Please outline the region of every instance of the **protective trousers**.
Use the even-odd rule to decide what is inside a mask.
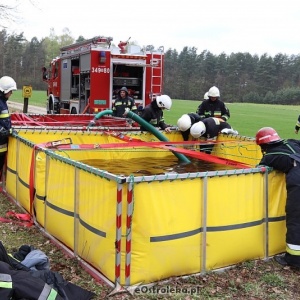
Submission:
[[[286,253],[285,258],[288,264],[300,268],[300,163],[295,161],[295,167],[290,170],[286,175],[287,202],[286,205],[286,226],[287,230],[286,235]]]

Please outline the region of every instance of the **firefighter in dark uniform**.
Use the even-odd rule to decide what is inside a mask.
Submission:
[[[156,96],[151,103],[146,106],[143,110],[140,116],[143,119],[153,126],[163,130],[167,132],[171,132],[171,126],[165,123],[164,118],[163,111],[164,109],[169,110],[170,110],[172,105],[172,101],[170,97],[167,95],[163,95],[159,96]],[[140,128],[141,131],[147,131],[147,129],[142,126]]]
[[[272,167],[274,169],[285,173],[287,194],[287,200],[285,209],[286,213],[286,251],[284,255],[275,256],[275,260],[282,265],[289,265],[300,269],[300,161],[300,141],[292,139],[282,140],[273,128],[269,127],[264,127],[259,130],[256,135],[256,142],[261,148],[263,156],[259,164],[260,165]]]
[[[206,118],[192,125],[190,129],[190,133],[192,137],[197,139],[201,137],[205,139],[205,140],[209,140],[215,138],[220,133],[237,135],[238,133],[237,131],[232,128],[229,124],[221,119],[212,117],[208,118]],[[214,144],[210,144],[206,145],[201,145],[200,150],[210,154],[213,148]]]
[[[8,137],[12,132],[10,115],[8,110],[7,101],[12,94],[14,90],[17,90],[16,81],[15,83],[14,79],[8,76],[4,76],[0,78],[0,178],[1,180],[3,167],[5,162],[8,141]]]
[[[184,114],[179,118],[177,122],[178,130],[181,131],[182,136],[184,140],[184,141],[188,141],[190,133],[190,129],[192,125],[202,120],[202,119],[198,114],[194,113],[187,113],[189,114]]]
[[[299,114],[296,125],[295,126],[295,132],[297,135],[300,128],[300,116]]]
[[[123,87],[119,90],[117,98],[114,103],[112,110],[113,112],[113,116],[120,117],[126,117],[124,116],[125,110],[127,110],[128,109],[135,113],[137,113],[137,107],[133,98],[129,97],[128,90],[126,87]]]
[[[203,137],[207,139],[211,139],[215,137],[220,133],[231,134],[235,134],[237,136],[238,132],[232,128],[230,124],[222,120],[222,119],[211,117],[212,118],[207,118],[200,121],[191,126],[190,132],[193,137],[196,138]]]
[[[209,99],[208,100],[204,100],[198,107],[196,112],[201,118],[202,119],[213,117],[219,118],[225,121],[228,121],[230,117],[230,113],[229,110],[224,103],[224,102],[219,99],[220,97],[220,93],[218,88],[214,86],[209,89],[207,95]]]
[[[22,245],[19,249],[19,251],[13,254],[8,254],[2,242],[0,240],[0,300],[23,300],[36,299],[43,300],[69,300],[73,299],[80,300],[90,300],[95,298],[96,294],[67,281],[57,272],[45,268],[43,269],[30,268],[20,262],[16,257],[22,259],[28,255],[27,250],[32,247],[28,245]],[[32,256],[31,262],[35,261],[39,261],[39,259],[34,260]]]

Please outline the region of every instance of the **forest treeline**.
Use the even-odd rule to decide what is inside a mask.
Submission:
[[[185,46],[180,53],[175,49],[165,49],[164,93],[175,99],[202,100],[204,94],[211,86],[216,85],[220,90],[222,100],[228,102],[239,102],[296,105],[300,103],[300,54],[288,56],[289,55],[279,53],[273,57],[266,53],[260,56],[242,52],[227,54],[223,53],[216,55],[205,49],[199,54],[198,48]],[[28,41],[23,34],[9,34],[4,30],[0,31],[0,75],[8,75],[13,77],[21,88],[24,85],[31,85],[33,89],[46,90],[46,85],[42,80],[42,66],[47,67],[52,59],[59,55],[59,49],[64,46],[84,40],[84,36],[79,36],[77,40],[72,37],[69,30],[65,28],[62,35],[56,35],[52,30],[49,36],[40,40],[35,37]]]

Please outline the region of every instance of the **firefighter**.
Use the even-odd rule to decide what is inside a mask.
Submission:
[[[205,118],[191,126],[190,130],[190,134],[191,134],[193,138],[197,138],[202,137],[208,140],[214,138],[220,133],[237,135],[238,133],[237,131],[232,128],[229,124],[221,119],[212,117],[208,118]],[[209,144],[207,145],[201,146],[200,150],[210,154],[212,150],[214,145],[213,144]]]
[[[295,132],[297,135],[300,128],[300,116],[299,114],[296,125],[295,126]]]
[[[201,121],[201,117],[198,114],[194,113],[187,113],[189,114],[184,114],[179,118],[177,122],[178,130],[181,131],[182,136],[184,140],[185,141],[187,141],[189,139],[190,131],[191,126],[196,123],[200,121]]]
[[[203,100],[209,100],[208,93],[207,91],[204,95]]]
[[[125,87],[123,87],[119,90],[117,98],[114,103],[112,110],[113,112],[113,116],[120,117],[125,117],[124,112],[125,114],[125,109],[128,109],[135,113],[137,113],[137,108],[135,102],[133,98],[129,97],[128,89]]]
[[[211,118],[202,119],[202,121],[200,121],[191,126],[190,132],[191,134],[194,138],[198,138],[202,136],[208,139],[211,139],[215,137],[220,133],[230,134],[234,134],[237,135],[238,133],[237,131],[233,129],[229,123],[224,121],[221,119],[213,117],[209,117]]]
[[[197,112],[202,119],[213,117],[219,118],[225,121],[228,121],[230,117],[230,113],[229,110],[224,103],[219,99],[220,97],[220,93],[219,89],[215,86],[212,86],[207,93],[207,95],[209,99],[203,101],[198,107],[196,112]]]
[[[171,132],[171,125],[166,124],[164,120],[163,110],[166,109],[166,110],[170,110],[172,105],[172,101],[170,97],[167,95],[163,95],[159,96],[156,96],[151,103],[147,105],[144,109],[141,114],[141,118],[148,122],[149,123],[153,126],[163,130],[167,132]],[[147,131],[147,129],[142,126],[140,128],[141,131]]]
[[[42,269],[30,268],[24,265],[23,256],[27,257],[32,251],[28,252],[29,245],[22,245],[17,253],[17,257],[22,259],[21,263],[15,257],[15,255],[8,254],[2,242],[0,240],[0,300],[18,300],[16,299],[24,300],[28,299],[53,300],[69,300],[73,299],[88,300],[94,299],[95,295],[96,294],[65,280],[58,272],[51,271],[47,267]],[[40,261],[41,256],[38,260]]]
[[[8,138],[9,135],[12,131],[11,125],[11,121],[7,104],[7,101],[12,94],[14,90],[17,90],[17,86],[14,79],[8,76],[4,76],[0,78],[0,179],[1,181],[3,167],[5,162],[6,154],[7,150]]]
[[[262,151],[263,156],[259,164],[259,165],[272,167],[274,169],[285,173],[286,186],[287,192],[287,199],[285,208],[286,216],[286,251],[283,255],[279,255],[274,257],[277,262],[284,266],[289,265],[300,269],[300,204],[299,200],[300,196],[300,141],[293,139],[282,140],[277,133],[272,127],[263,127],[256,134],[256,144],[260,146]]]

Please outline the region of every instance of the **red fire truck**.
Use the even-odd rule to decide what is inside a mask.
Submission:
[[[49,69],[43,68],[43,79],[47,84],[47,114],[73,114],[96,113],[105,109],[111,109],[115,98],[120,88],[124,86],[128,89],[130,96],[134,98],[137,105],[143,107],[152,101],[153,96],[162,94],[164,59],[164,51],[163,46],[153,50],[153,46],[142,47],[129,44],[129,39],[125,42],[120,42],[117,47],[112,45],[113,38],[109,37],[98,36],[91,39],[80,42],[61,48],[60,56],[52,60],[50,64]]]

